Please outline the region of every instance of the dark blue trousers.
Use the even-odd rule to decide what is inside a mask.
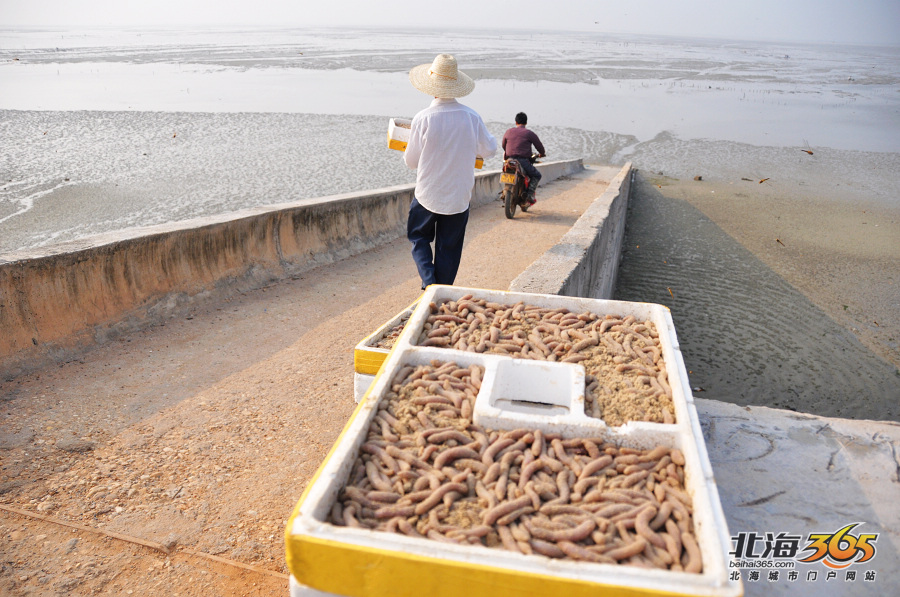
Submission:
[[[516,158],[522,168],[531,181],[529,186],[529,190],[534,189],[542,178],[540,171],[532,164],[528,158]]]
[[[426,209],[414,198],[410,206],[407,229],[407,235],[412,245],[412,255],[422,281],[422,288],[434,283],[452,285],[455,280],[461,259],[464,239],[469,213],[468,209],[462,213],[449,215],[437,214]],[[434,241],[434,253],[430,246]]]

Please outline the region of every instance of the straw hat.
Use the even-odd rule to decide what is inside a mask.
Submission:
[[[434,97],[443,98],[455,98],[467,95],[474,89],[475,83],[470,77],[458,70],[457,62],[454,56],[447,54],[439,54],[432,63],[419,65],[410,70],[409,78],[413,86],[417,89]]]

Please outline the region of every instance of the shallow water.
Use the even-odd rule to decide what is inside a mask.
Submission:
[[[0,31],[0,141],[4,148],[0,170],[0,253],[133,226],[160,223],[307,198],[412,182],[415,176],[384,143],[388,116],[410,116],[429,102],[407,82],[406,71],[449,47],[477,82],[476,91],[463,101],[481,112],[494,135],[502,135],[516,111],[525,110],[553,160],[583,156],[586,162],[620,164],[629,160],[639,167],[676,176],[812,179],[827,184],[843,181],[852,197],[897,204],[900,164],[900,49],[811,46],[577,34],[340,31],[326,30],[238,31]],[[487,170],[498,167],[498,157],[486,163]]]

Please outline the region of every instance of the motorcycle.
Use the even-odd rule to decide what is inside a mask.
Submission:
[[[504,162],[501,172],[500,181],[503,186],[500,193],[499,200],[504,204],[505,214],[508,219],[513,219],[517,207],[521,208],[522,212],[526,212],[533,203],[527,199],[530,180],[519,163],[518,158],[508,158]],[[540,156],[533,153],[529,160],[533,165]]]

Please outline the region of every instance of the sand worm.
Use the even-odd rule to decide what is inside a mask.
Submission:
[[[561,462],[565,465],[571,467],[573,462],[572,458],[568,454],[563,443],[560,439],[554,439],[550,442],[557,460]]]
[[[643,508],[637,516],[635,520],[635,531],[650,543],[661,549],[665,549],[665,542],[661,537],[650,528],[649,523],[657,515],[657,507],[650,505]]]
[[[380,429],[382,434],[386,439],[395,441],[399,439],[399,437],[393,433],[389,424],[387,421],[377,415],[373,418],[372,425],[377,426],[377,429]]]
[[[378,457],[382,462],[386,468],[395,473],[400,471],[399,466],[395,459],[388,454],[385,450],[371,442],[367,442],[361,447],[361,451]]]
[[[416,414],[416,418],[421,425],[426,429],[435,427],[434,423],[432,422],[424,411],[420,411]]]
[[[640,463],[628,465],[623,469],[622,474],[626,476],[630,475],[637,472],[644,471],[651,471],[657,464],[653,462],[638,462]]]
[[[532,461],[526,465],[524,465],[520,471],[518,485],[520,489],[524,489],[531,478],[533,474],[545,466],[544,460],[540,459]],[[531,454],[531,452],[527,452],[526,454]]]
[[[644,454],[639,455],[637,461],[643,463],[649,462],[653,461],[655,463],[670,453],[670,448],[663,446],[659,446]]]
[[[672,515],[673,507],[669,501],[666,501],[661,504],[655,517],[650,521],[649,526],[651,529],[655,531],[662,527],[667,519]]]
[[[680,557],[682,549],[680,544],[670,533],[666,532],[667,533],[660,533],[660,535],[664,541],[666,550],[672,560],[673,564],[677,564],[680,568]]]
[[[522,456],[525,450],[529,448],[529,442],[519,440],[513,444],[499,451],[496,455],[494,459],[498,457],[502,460],[511,454]]]
[[[462,494],[467,493],[467,486],[462,483],[448,483],[441,486],[434,491],[431,496],[416,505],[414,512],[417,515],[421,515],[427,512],[439,504],[443,499],[444,495],[450,492],[456,492]]]
[[[378,490],[389,492],[393,490],[392,484],[384,477],[378,469],[376,464],[371,460],[366,463],[366,476],[373,487]]]
[[[636,512],[636,507],[629,503],[613,503],[615,504],[604,505],[593,513],[597,516],[613,520],[620,516],[631,516]]]
[[[393,492],[371,491],[365,494],[368,500],[373,503],[383,503],[392,504],[396,502],[401,498],[400,494]]]
[[[343,508],[342,516],[344,525],[350,527],[358,528],[362,526],[356,517],[357,511],[356,504],[352,503],[347,506]]]
[[[647,541],[642,537],[637,537],[634,541],[627,545],[606,551],[604,555],[614,560],[622,560],[636,555],[644,551],[647,545]]]
[[[498,501],[494,493],[487,489],[487,488],[481,480],[476,481],[475,489],[476,495],[487,503],[486,509],[491,509],[497,506]]]
[[[684,454],[680,450],[676,448],[671,450],[670,455],[673,463],[678,466],[684,466],[685,462]]]
[[[588,358],[587,355],[581,354],[572,354],[574,355],[567,356],[561,360],[561,362],[570,363],[577,363],[585,360]]]
[[[674,520],[668,519],[665,524],[666,534],[668,536],[673,540],[675,548],[673,555],[678,562],[679,560],[683,546],[681,536],[682,534],[680,529]]]
[[[481,525],[466,529],[464,528],[459,528],[447,531],[447,536],[453,538],[463,538],[467,539],[484,537],[494,530],[492,527],[485,525]]]
[[[472,442],[472,437],[468,436],[457,429],[451,429],[430,433],[426,438],[428,442],[437,444],[446,442],[451,440],[455,440],[460,444],[467,444]]]
[[[499,477],[501,473],[501,462],[494,462],[485,470],[483,481],[486,486],[496,481]],[[484,463],[484,460],[481,461]]]
[[[534,552],[540,555],[553,558],[563,558],[567,555],[554,543],[552,543],[536,538],[532,538],[530,544]]]
[[[590,439],[584,439],[583,444],[590,458],[595,459],[601,458],[603,455],[599,449],[596,442]]]
[[[508,437],[501,437],[492,443],[487,447],[482,455],[482,462],[490,467],[494,462],[498,453],[502,450],[516,443],[515,439]]]
[[[337,525],[341,525],[343,521],[343,509],[342,504],[340,500],[337,500],[332,506],[330,513],[330,519],[333,524]]]
[[[410,403],[421,406],[430,405],[444,405],[455,406],[453,400],[444,396],[436,395],[427,395],[423,396],[415,396],[410,398]]]
[[[582,340],[573,345],[572,350],[574,352],[579,352],[589,347],[596,346],[599,342],[598,338],[589,337]]]
[[[545,504],[539,509],[540,513],[549,516],[553,516],[563,514],[572,514],[579,515],[584,514],[584,510],[583,510],[577,506],[564,504]]]
[[[634,504],[631,499],[611,494],[603,487],[598,487],[582,495],[581,502],[585,504],[598,503],[608,504],[609,506],[618,505],[626,505],[630,507]],[[604,516],[612,516],[615,514],[604,514]]]
[[[522,496],[522,497],[502,503],[495,507],[483,512],[482,517],[483,524],[492,525],[500,518],[516,510],[527,507],[531,507],[531,498],[528,496]]]
[[[585,496],[586,492],[591,489],[592,486],[600,484],[603,480],[603,478],[589,476],[580,478],[572,487],[572,493],[582,496]],[[602,487],[601,489],[601,495],[602,493]]]
[[[458,469],[467,469],[479,473],[483,473],[487,467],[479,460],[468,458],[455,459],[453,466]]]
[[[664,548],[659,548],[649,542],[642,554],[649,562],[652,567],[666,569],[672,562],[672,558]]]
[[[510,527],[506,526],[497,527],[497,532],[504,548],[515,553],[521,553],[517,543],[510,530]]]
[[[541,507],[542,501],[536,490],[535,490],[533,482],[529,482],[523,486],[521,486],[524,492],[531,500],[534,511],[537,511]]]
[[[411,505],[399,505],[395,504],[388,506],[382,506],[374,511],[374,517],[377,519],[385,519],[397,517],[406,518],[412,516],[415,512],[415,506]]]
[[[400,517],[397,521],[397,526],[399,531],[404,534],[409,536],[418,537],[422,536],[409,522],[406,518]]]
[[[561,521],[549,519],[541,513],[530,518],[525,522],[529,529],[535,527],[540,527],[547,530],[564,530],[572,528],[574,526]]]
[[[684,564],[684,572],[700,573],[702,569],[702,564],[701,553],[697,542],[692,533],[682,533],[681,539],[687,556],[687,560]]]
[[[647,478],[650,474],[650,472],[646,470],[641,470],[639,471],[617,477],[616,481],[622,480],[616,484],[620,487],[628,488],[638,484],[641,481]]]
[[[689,496],[685,493],[669,484],[664,485],[666,493],[676,499],[678,501],[672,504],[677,508],[679,504],[690,511],[691,505],[691,501]]]
[[[498,518],[495,523],[496,525],[503,526],[508,525],[525,515],[533,513],[536,510],[530,505],[515,510]]]
[[[405,493],[398,501],[398,505],[409,505],[418,503],[431,496],[435,488],[429,487],[427,483],[413,486],[413,491]]]
[[[531,537],[530,534],[525,526],[519,523],[512,523],[509,527],[511,531],[513,537],[518,541],[530,541]]]
[[[584,465],[579,475],[579,479],[591,476],[601,471],[613,463],[613,458],[609,455],[604,455],[590,461]]]
[[[575,528],[552,530],[536,525],[531,525],[527,519],[524,523],[533,537],[556,543],[560,541],[568,541],[576,543],[585,539],[590,536],[592,532],[596,527],[596,523],[592,518],[587,518]]]
[[[654,463],[655,465],[652,470],[655,472],[659,472],[664,469],[668,466],[668,464],[672,462],[671,456],[668,453]]]
[[[428,463],[409,452],[400,449],[392,445],[390,445],[385,448],[385,453],[391,456],[398,460],[401,460],[411,465],[429,472],[433,468]]]
[[[574,543],[567,541],[559,541],[557,546],[563,553],[571,558],[588,562],[613,564],[617,561],[604,554],[599,554]]]
[[[665,498],[666,494],[664,485],[660,483],[655,486],[653,492],[655,498],[656,498],[657,502],[662,503],[666,501]]]
[[[467,419],[471,420],[473,412],[473,402],[469,400],[463,400],[460,410],[460,415],[463,419]]]

